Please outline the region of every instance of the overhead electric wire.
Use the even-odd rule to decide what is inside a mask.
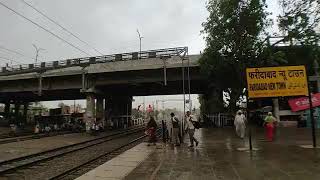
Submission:
[[[19,64],[22,62],[15,61],[15,60],[4,57],[0,57],[0,59],[2,59],[7,60],[11,62],[11,61]]]
[[[28,6],[46,18],[50,21],[55,24],[68,33],[72,36],[88,46],[101,55],[105,55],[102,53],[92,46],[87,42],[83,40],[73,33],[61,25],[56,21],[49,17],[44,13],[33,6],[24,0],[19,0],[21,1]]]
[[[91,56],[90,54],[84,51],[78,47],[71,43],[59,36],[49,30],[37,23],[26,17],[20,13],[11,8],[4,4],[5,3],[0,2],[0,6],[1,5],[21,17],[33,24],[37,26],[45,31],[49,33],[55,37],[59,39],[69,45],[83,53],[89,56]]]
[[[26,57],[30,59],[34,60],[36,59],[29,56],[23,54],[15,50],[9,49],[1,45],[0,44],[0,49],[2,49],[15,54],[19,55],[23,57]]]
[[[19,55],[21,56],[25,56],[25,55],[17,51],[13,50],[7,48],[2,46],[1,44],[0,47],[0,48],[8,51]]]

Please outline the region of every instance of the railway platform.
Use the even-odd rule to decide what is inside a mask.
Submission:
[[[277,139],[273,142],[266,142],[263,138],[263,129],[255,129],[253,132],[253,143],[254,151],[247,151],[248,139],[243,140],[237,137],[231,127],[224,129],[201,129],[196,132],[196,136],[200,141],[199,146],[194,148],[189,148],[187,136],[185,139],[185,144],[179,147],[174,147],[170,145],[159,142],[156,146],[147,146],[144,142],[91,171],[78,178],[77,180],[117,180],[121,179],[130,180],[170,180],[174,179],[185,180],[213,180],[218,179],[231,180],[235,179],[248,180],[276,180],[288,179],[296,180],[301,179],[312,180],[316,180],[320,179],[320,149],[311,149],[303,148],[299,145],[311,144],[311,133],[309,129],[283,129],[279,130]]]

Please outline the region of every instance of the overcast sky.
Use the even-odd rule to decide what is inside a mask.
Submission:
[[[138,28],[143,37],[142,42],[142,50],[146,50],[182,46],[189,46],[189,54],[197,54],[204,49],[205,44],[203,38],[200,34],[201,24],[209,14],[205,8],[206,0],[89,0],[25,0],[89,44],[88,46],[70,35],[29,7],[20,0],[0,0],[0,2],[4,4],[59,36],[84,52],[79,51],[24,19],[15,14],[11,11],[0,5],[0,17],[1,24],[0,33],[0,65],[3,66],[7,63],[12,63],[6,59],[11,59],[13,64],[34,62],[35,53],[35,49],[32,44],[44,49],[39,55],[39,61],[48,61],[87,56],[88,53],[93,56],[100,55],[91,46],[104,54],[138,51],[139,45],[137,30]],[[269,11],[273,12],[272,18],[278,14],[278,0],[267,0],[269,7]],[[158,99],[163,99],[182,98],[182,96],[166,96],[164,97],[148,97],[145,99],[146,103],[151,103]],[[182,108],[181,103],[173,102],[168,102],[166,106]],[[193,95],[192,98],[195,106],[198,107],[197,95]],[[142,102],[142,98],[135,98],[134,107]],[[16,51],[24,56],[2,49],[1,47]],[[56,106],[57,103],[49,103],[50,107]]]

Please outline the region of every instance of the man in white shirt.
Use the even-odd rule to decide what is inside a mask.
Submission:
[[[189,110],[188,112],[187,110],[186,115],[186,120],[185,131],[189,134],[190,142],[190,146],[188,147],[194,147],[194,141],[196,144],[197,147],[199,143],[199,142],[194,136],[195,130],[194,121],[197,121],[197,119],[192,116]]]

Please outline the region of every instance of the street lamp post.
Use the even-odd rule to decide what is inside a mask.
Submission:
[[[37,63],[39,52],[42,50],[46,50],[42,48],[38,48],[35,44],[32,44],[36,51],[35,63]]]
[[[187,56],[188,60],[187,74],[188,78],[187,76],[188,80],[188,94],[189,104],[190,102],[189,107],[189,109],[190,113],[192,109],[191,98],[191,90],[190,75],[190,61],[189,56],[188,58]],[[187,55],[188,57],[188,54]]]
[[[181,59],[182,63],[182,80],[183,96],[183,114],[182,125],[180,129],[180,131],[181,135],[185,134],[182,132],[184,132],[183,130],[185,129],[183,129],[185,122],[185,118],[186,110],[185,106],[186,106],[185,88],[185,71],[184,62],[184,58]]]
[[[143,37],[141,35],[138,29],[137,30],[139,41],[139,47],[140,45],[139,52],[139,59],[141,59],[141,41]]]

